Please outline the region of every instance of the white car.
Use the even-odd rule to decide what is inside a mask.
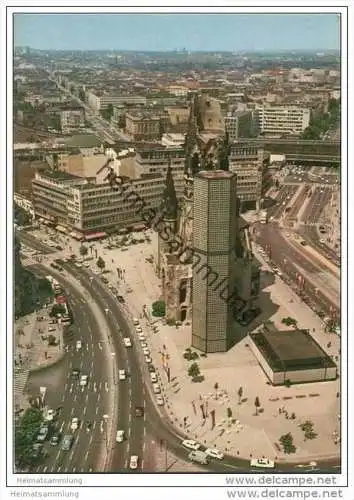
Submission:
[[[157,395],[156,401],[157,399],[157,403],[159,406],[163,406],[164,404],[164,399],[162,395]]]
[[[148,346],[149,345],[145,342],[141,342],[141,347],[143,348],[147,348]]]
[[[127,337],[123,339],[123,340],[125,347],[132,347],[131,339]]]
[[[146,364],[151,364],[152,362],[152,358],[149,356],[145,356],[145,360]]]
[[[250,463],[251,467],[264,468],[274,468],[275,464],[274,465],[274,461],[268,459],[262,458],[258,459],[254,459],[250,461]]]
[[[134,455],[133,454],[130,458],[130,463],[129,467],[134,470],[138,468],[138,456]]]
[[[81,375],[80,382],[80,386],[83,386],[81,387],[87,386],[88,382],[88,375]]]
[[[188,449],[190,449],[196,451],[200,448],[201,445],[195,441],[193,440],[185,440],[181,442],[182,446]]]
[[[48,421],[53,421],[55,415],[55,411],[52,409],[48,409],[47,414],[46,412],[45,420]]]
[[[157,383],[153,383],[153,391],[155,394],[159,394],[161,391],[160,385]]]
[[[71,426],[70,427],[72,431],[74,431],[78,429],[79,425],[79,421],[78,417],[73,417],[71,422]]]
[[[143,333],[143,331],[140,325],[139,325],[137,326],[136,327],[136,332],[139,333]]]
[[[90,267],[90,263],[88,262],[84,262],[83,266],[84,265],[87,269],[88,268]]]
[[[224,454],[218,450],[216,449],[209,448],[205,450],[205,453],[209,456],[213,458],[215,458],[221,460],[224,458]]]
[[[77,267],[81,268],[82,266],[83,265],[79,262],[76,262],[76,267]]]
[[[157,380],[157,376],[155,372],[151,372],[150,374],[151,382],[156,383],[158,379]]]
[[[119,370],[119,380],[126,380],[126,373],[124,369],[120,369],[122,370]]]
[[[142,334],[139,334],[138,337],[141,342],[142,342],[146,341],[146,337]]]
[[[136,326],[140,325],[139,324],[139,320],[137,318],[133,318],[133,324]]]
[[[150,350],[146,347],[143,348],[143,353],[145,356],[149,356],[150,354]]]
[[[116,442],[123,442],[125,437],[125,433],[124,430],[117,430],[116,437]]]
[[[82,347],[82,343],[79,339],[76,343],[76,350],[79,351]]]

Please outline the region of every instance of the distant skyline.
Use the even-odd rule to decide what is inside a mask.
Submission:
[[[34,49],[59,50],[135,50],[166,51],[185,49],[189,51],[251,51],[262,50],[266,51],[297,50],[338,50],[340,46],[340,17],[336,14],[282,14],[265,13],[261,14],[244,14],[238,13],[214,14],[158,14],[154,13],[140,14],[83,14],[24,14],[14,14],[14,46],[29,46]]]

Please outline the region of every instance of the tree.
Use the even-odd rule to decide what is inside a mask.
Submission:
[[[288,326],[292,326],[297,327],[297,320],[293,319],[295,318],[287,317],[285,317],[280,321],[284,324]]]
[[[258,408],[261,406],[260,401],[258,395],[255,399],[254,406],[255,404],[256,411],[256,415],[258,415]]]
[[[87,255],[88,251],[88,250],[87,246],[83,245],[81,245],[79,250],[80,254],[80,255],[84,256]]]
[[[166,306],[164,301],[160,300],[159,301],[155,301],[152,305],[152,315],[156,317],[164,317],[166,313]]]
[[[99,257],[96,263],[97,267],[101,270],[101,273],[105,267],[105,261],[101,258],[103,257]]]
[[[228,407],[227,410],[227,418],[230,419],[232,418],[232,409]]]
[[[42,412],[38,409],[34,408],[29,408],[24,413],[21,419],[17,424],[15,428],[15,461],[17,466],[24,467],[32,466],[38,464],[42,457],[41,455],[35,456],[33,452],[33,445],[35,444],[37,436],[43,420]]]
[[[190,365],[188,369],[188,375],[194,379],[200,375],[200,370],[198,364],[195,362]]]
[[[284,453],[287,454],[295,453],[296,452],[296,448],[293,443],[293,437],[291,433],[287,433],[287,434],[281,436],[279,440],[283,448]]]
[[[238,392],[239,404],[241,404],[241,402],[243,394],[243,389],[241,385],[240,388],[239,387]]]

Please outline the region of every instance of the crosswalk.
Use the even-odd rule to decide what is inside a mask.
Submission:
[[[15,402],[17,399],[21,399],[22,396],[28,380],[29,375],[29,371],[27,370],[21,370],[23,369],[16,371],[15,370],[13,382],[14,386],[14,390]]]

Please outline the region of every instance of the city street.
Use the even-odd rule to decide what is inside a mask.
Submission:
[[[39,372],[31,372],[27,390],[31,393],[38,393],[40,386],[47,386],[46,402],[49,408],[60,408],[57,425],[62,435],[71,433],[70,426],[72,417],[78,417],[81,423],[79,428],[75,433],[75,439],[72,449],[68,452],[63,451],[58,447],[48,446],[49,456],[44,465],[37,468],[37,472],[81,472],[96,471],[97,461],[105,447],[106,436],[102,429],[103,416],[109,411],[108,401],[109,381],[108,373],[109,365],[106,360],[103,351],[98,348],[98,343],[101,337],[99,333],[101,328],[87,303],[87,299],[65,278],[60,275],[55,274],[55,278],[61,283],[67,294],[74,317],[75,334],[72,339],[65,339],[67,353],[63,360],[60,364]],[[88,385],[84,387],[79,387],[79,380],[72,379],[72,369],[80,370],[80,374],[88,374]],[[48,274],[48,269],[40,265],[32,265],[31,270],[44,276]],[[80,339],[83,347],[78,351],[75,344]],[[87,429],[88,421],[92,424],[91,429]]]
[[[171,451],[176,457],[186,460],[188,454],[181,444],[181,439],[186,436],[174,427],[172,422],[168,418],[165,410],[157,409],[147,376],[147,372],[143,362],[134,338],[133,328],[121,306],[99,277],[92,275],[90,271],[75,266],[70,263],[64,263],[63,266],[71,275],[80,280],[81,285],[89,292],[94,301],[105,314],[112,336],[113,345],[117,355],[117,367],[125,366],[130,376],[127,381],[123,382],[119,390],[118,417],[118,428],[130,429],[128,441],[121,447],[122,443],[115,445],[110,471],[123,471],[128,459],[128,455],[135,453],[141,458],[141,470],[147,472],[152,469],[145,468],[144,461],[144,456],[150,457],[145,467],[150,467],[150,458],[157,447]],[[239,472],[250,472],[248,459],[235,458],[226,455],[223,461],[212,460],[210,464],[204,468],[205,472],[223,472],[235,470]],[[299,464],[304,472],[312,470],[312,466],[303,463],[291,464],[281,463],[276,467],[279,472],[296,473]],[[338,461],[334,459],[319,461],[318,470],[325,471],[338,472]],[[69,466],[63,464],[62,472],[72,470],[79,471],[78,466],[73,463],[77,456],[81,458],[82,454],[78,452],[71,460]],[[137,418],[130,412],[135,405],[140,405],[145,407],[144,418]],[[122,346],[122,339],[124,335],[131,336],[133,346],[130,350]],[[105,447],[104,433],[101,422],[97,431],[99,442]],[[89,319],[92,332],[98,332],[100,327]],[[65,415],[64,425],[72,415],[71,406]],[[89,463],[90,455],[87,455],[87,469],[94,471],[93,464]],[[101,351],[102,346],[98,340],[94,357]],[[98,395],[93,400],[92,405],[96,412]],[[71,297],[72,292],[65,278],[63,285],[68,289]],[[91,445],[94,455],[98,454],[92,438]],[[53,462],[49,461],[49,465],[45,464],[43,470],[47,467],[53,469]],[[124,388],[128,388],[128,395],[124,397]],[[73,405],[74,391],[69,402]],[[146,435],[152,435],[155,439],[147,439]],[[86,443],[85,455],[90,446]],[[43,266],[33,266],[40,271]],[[74,303],[78,300],[74,295]],[[128,412],[123,411],[129,407]],[[58,281],[62,275],[58,275]]]
[[[324,279],[323,274],[327,269],[314,259],[310,259],[305,253],[294,247],[284,236],[279,228],[273,224],[263,225],[256,224],[255,228],[256,240],[266,251],[271,260],[279,267],[284,274],[290,277],[296,286],[298,286],[297,278],[299,274],[304,276],[305,281],[301,288],[319,308],[329,314],[333,307],[339,318],[339,282],[336,288],[331,281]]]

